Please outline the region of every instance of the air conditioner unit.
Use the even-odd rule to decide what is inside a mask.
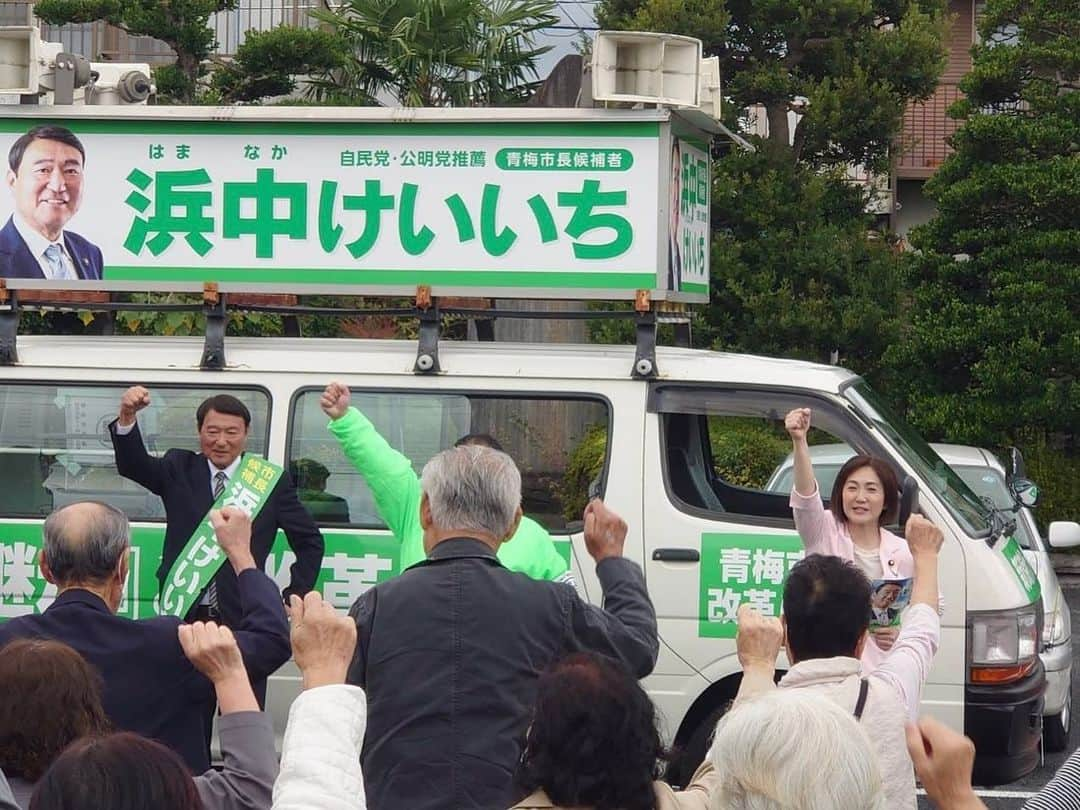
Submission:
[[[592,97],[594,102],[618,102],[660,104],[674,106],[699,107],[702,43],[696,38],[661,33],[600,31],[597,35],[593,47],[592,70]]]
[[[39,81],[41,72],[38,30],[32,26],[2,26],[0,30],[0,93],[24,95],[36,95],[39,91]]]

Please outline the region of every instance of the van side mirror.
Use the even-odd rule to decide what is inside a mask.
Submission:
[[[908,519],[918,506],[918,502],[919,486],[917,480],[910,476],[905,476],[902,486],[898,512],[898,525],[902,533]]]
[[[1035,507],[1039,501],[1040,491],[1037,485],[1031,480],[1024,478],[1014,478],[1010,485],[1013,494],[1020,505],[1030,508]]]
[[[1014,446],[1009,448],[1010,465],[1009,466],[1009,480],[1012,481],[1017,479],[1021,479],[1026,477],[1024,461],[1021,451]]]
[[[1080,546],[1080,523],[1072,521],[1055,521],[1050,523],[1048,533],[1048,540],[1051,547],[1062,549]]]

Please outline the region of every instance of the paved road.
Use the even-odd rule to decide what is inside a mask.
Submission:
[[[990,810],[1019,810],[1030,795],[1038,791],[1053,775],[1062,762],[1080,745],[1080,725],[1074,722],[1066,751],[1058,754],[1047,754],[1043,765],[1027,777],[1012,784],[996,786],[992,789],[977,790]],[[1074,631],[1073,643],[1074,653],[1074,662],[1080,657],[1080,639],[1076,636],[1080,628],[1080,577],[1062,578],[1062,585],[1066,599],[1069,603]],[[931,810],[932,806],[923,796],[919,802],[920,810]],[[1074,676],[1080,675],[1080,666],[1074,663]]]

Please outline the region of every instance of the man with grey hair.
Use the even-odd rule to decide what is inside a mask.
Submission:
[[[201,774],[209,768],[204,706],[214,697],[214,686],[186,658],[178,638],[179,619],[169,616],[135,620],[116,615],[124,597],[128,575],[130,544],[128,519],[121,511],[101,502],[78,502],[56,510],[45,520],[39,565],[43,575],[60,593],[43,614],[18,617],[0,627],[0,646],[16,638],[48,638],[70,645],[102,673],[104,684],[103,704],[116,729],[134,731],[164,743],[181,755],[194,773]],[[238,576],[243,616],[235,635],[251,678],[264,678],[276,670],[290,655],[289,633],[284,609],[276,584],[256,567],[250,546],[251,522],[241,510],[231,507],[211,513],[216,538]]]
[[[503,568],[495,552],[512,535],[521,519],[521,476],[510,456],[490,448],[465,444],[437,454],[422,470],[420,514],[426,559],[364,593],[350,610],[358,626],[358,640],[348,682],[367,689],[369,716],[361,759],[368,805],[377,808],[480,810],[509,807],[518,799],[512,784],[540,674],[567,653],[591,651],[618,659],[640,678],[652,673],[658,653],[657,622],[640,567],[621,556],[628,525],[597,499],[585,508],[585,541],[603,591],[603,609],[584,602],[568,584],[536,580]]]

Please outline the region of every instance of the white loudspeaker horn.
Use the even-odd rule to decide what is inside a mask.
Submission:
[[[2,26],[0,30],[0,94],[36,95],[39,91],[40,67],[38,30],[31,26]]]
[[[721,120],[721,88],[719,58],[714,56],[702,60],[701,67],[699,102],[699,109],[714,120]]]
[[[660,104],[672,106],[699,107],[702,43],[696,38],[661,33],[599,31],[594,42],[592,54],[592,94],[594,102],[618,102]]]
[[[95,78],[87,89],[86,104],[93,106],[145,105],[148,99],[156,90],[152,82],[150,65],[143,63],[112,63],[107,62],[91,64]]]

